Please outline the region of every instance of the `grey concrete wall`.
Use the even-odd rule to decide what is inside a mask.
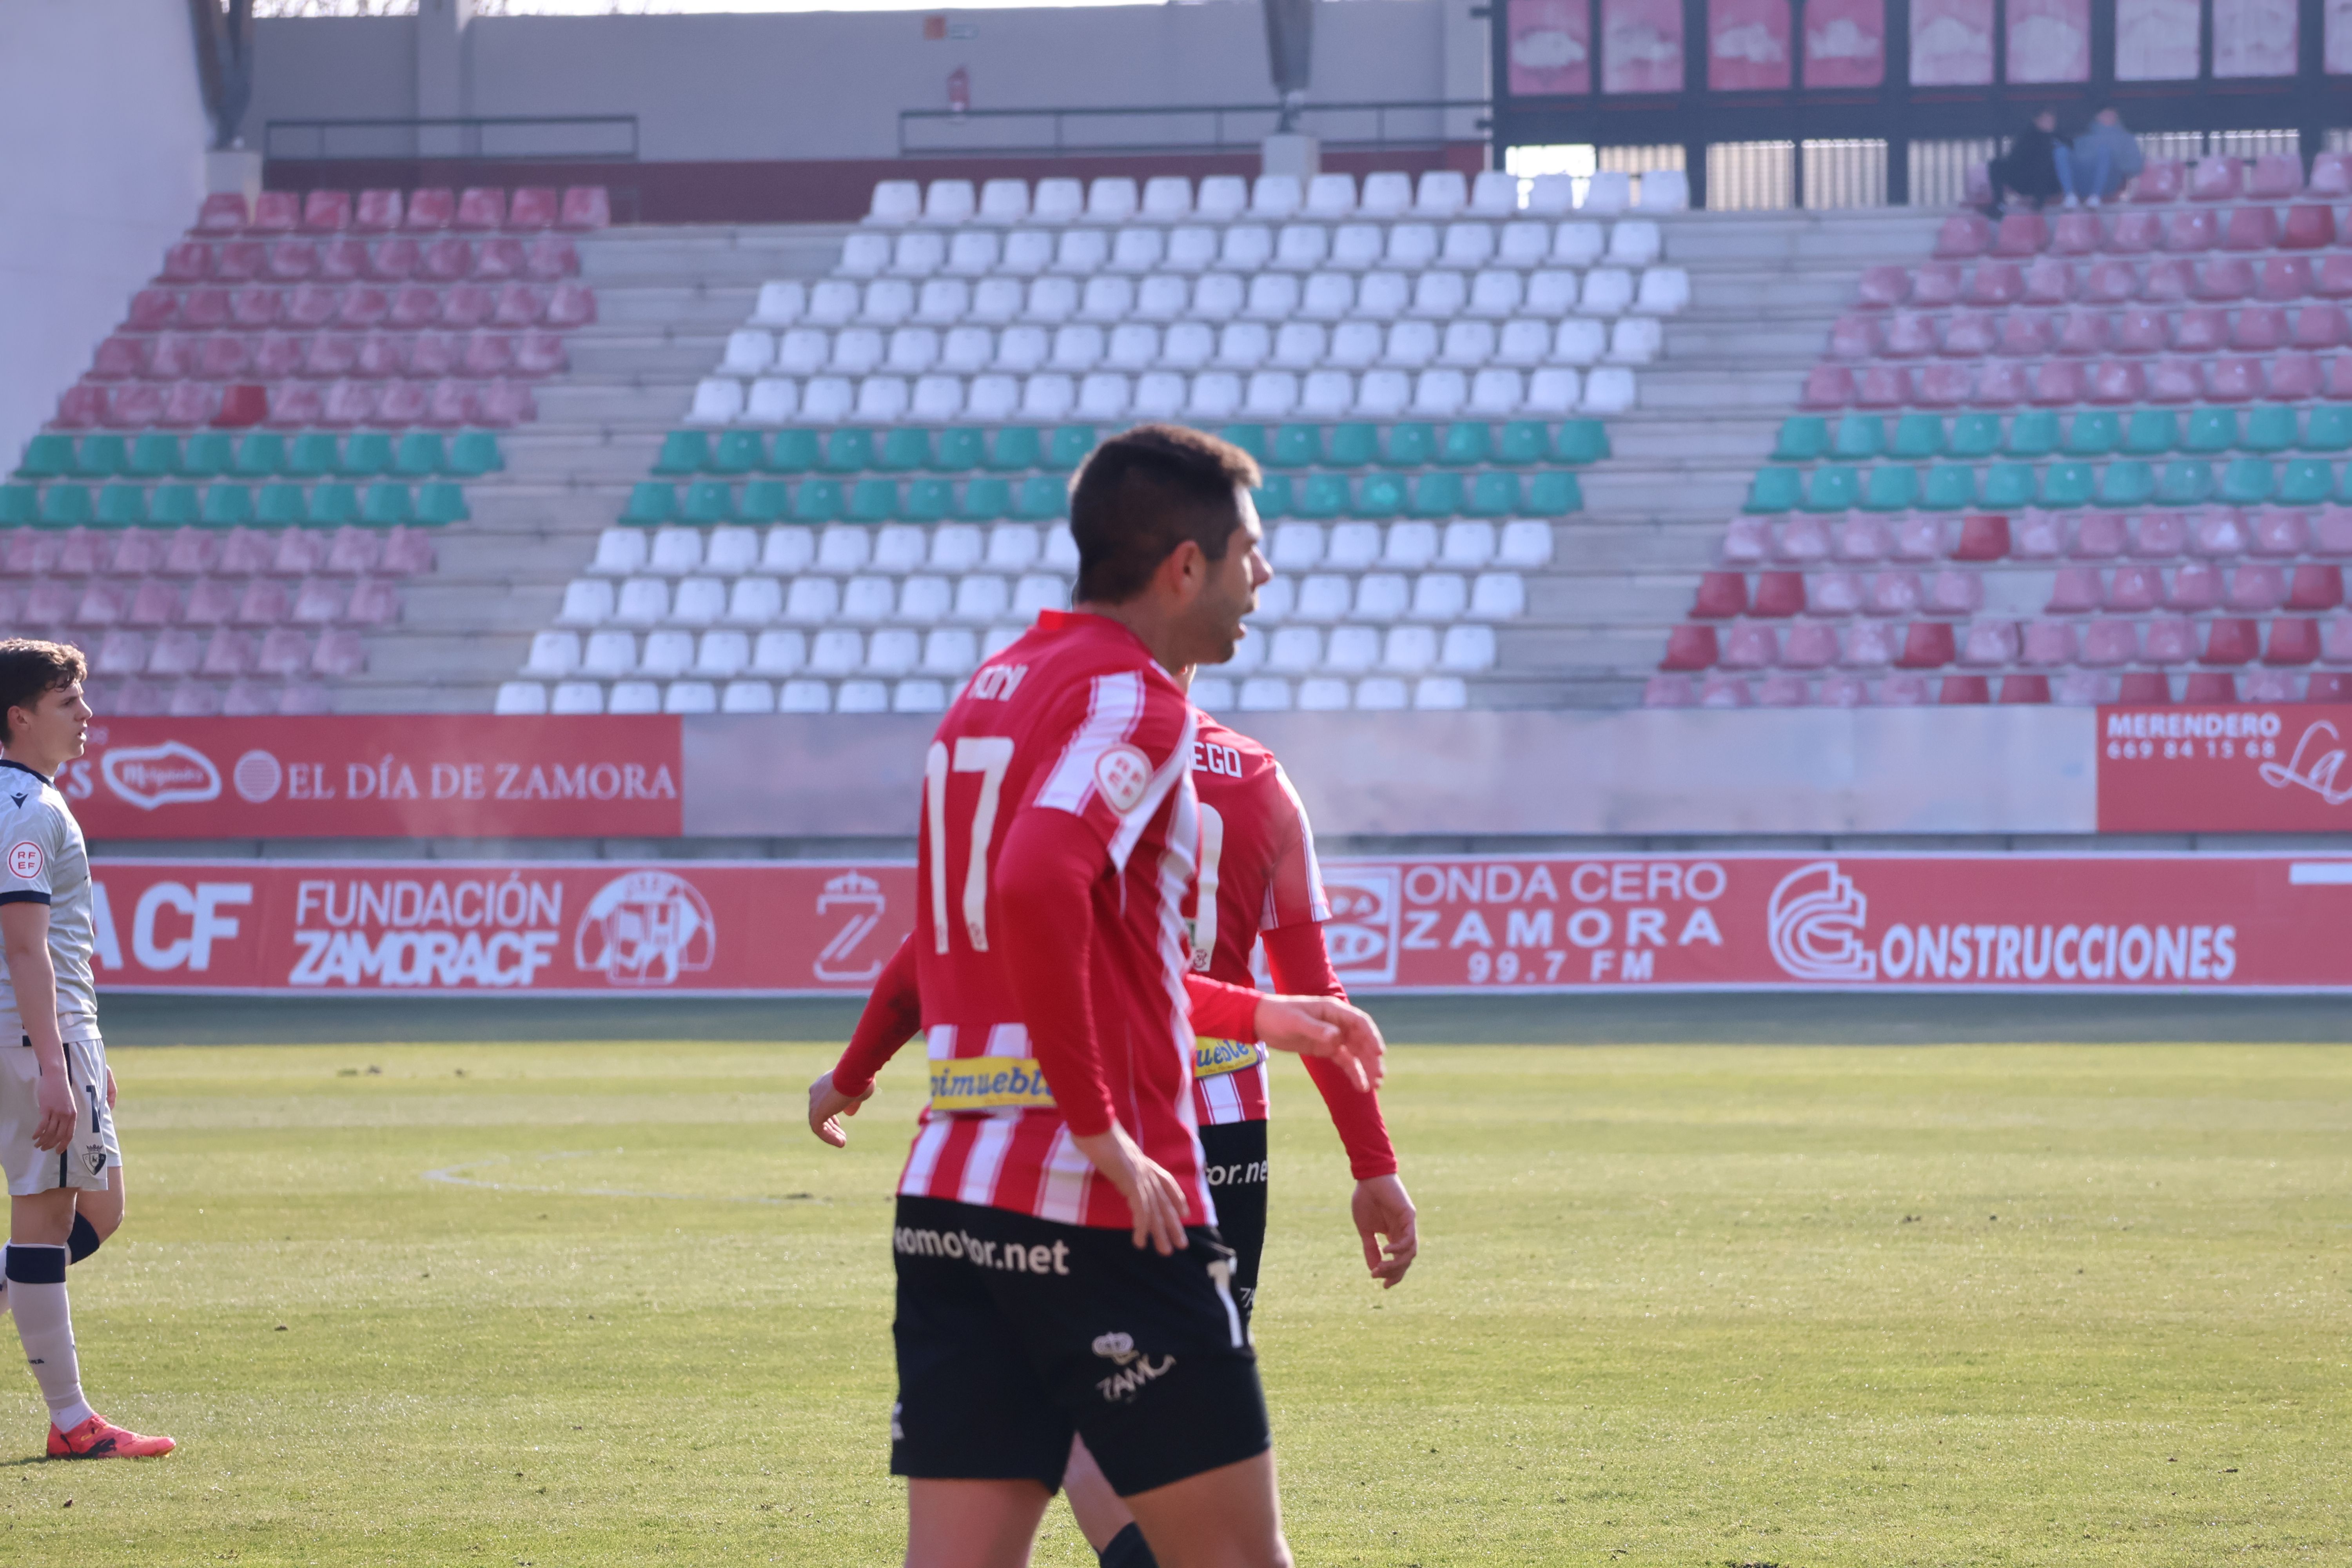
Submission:
[[[11,464],[26,438],[53,413],[57,394],[87,369],[96,342],[123,318],[130,293],[159,269],[165,247],[193,222],[202,197],[206,128],[194,71],[192,27],[184,0],[0,0],[0,142],[12,152],[0,169],[0,450]]]
[[[1270,102],[1262,15],[1255,4],[1220,4],[949,11],[949,37],[927,41],[920,11],[478,18],[465,31],[468,112],[483,115],[636,114],[646,160],[849,160],[896,155],[898,110],[945,107],[949,73],[966,69],[975,109]],[[1405,100],[1481,95],[1486,79],[1485,25],[1469,17],[1469,0],[1353,0],[1318,7],[1314,94],[1324,100]],[[415,19],[276,19],[257,24],[257,79],[247,134],[257,141],[267,119],[415,114]]]

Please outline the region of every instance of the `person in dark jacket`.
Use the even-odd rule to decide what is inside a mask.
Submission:
[[[1987,215],[1997,218],[2002,214],[2005,195],[2012,195],[2030,203],[2036,211],[2063,194],[2054,156],[2063,143],[2057,134],[2055,111],[2044,110],[2036,114],[2031,124],[2013,137],[2007,154],[1991,162],[1988,169],[1994,192]]]

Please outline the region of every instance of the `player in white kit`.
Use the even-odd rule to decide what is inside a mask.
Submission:
[[[51,1458],[144,1458],[171,1453],[171,1437],[142,1436],[104,1421],[83,1399],[66,1289],[67,1266],[91,1253],[121,1223],[125,1199],[112,1112],[115,1089],[96,1018],[92,886],[84,837],[55,780],[62,765],[82,755],[91,711],[84,700],[85,660],[79,649],[46,641],[0,640],[0,1161],[11,1196],[9,1239],[0,1289],[52,1419],[46,1449]]]

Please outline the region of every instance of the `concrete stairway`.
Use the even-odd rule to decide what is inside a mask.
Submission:
[[[1474,705],[1502,708],[1614,707],[1633,703],[1747,489],[1865,266],[1924,258],[1940,213],[1891,209],[1833,213],[1690,215],[1665,225],[1666,260],[1691,272],[1693,306],[1666,323],[1664,358],[1640,373],[1640,409],[1609,420],[1613,457],[1582,474],[1585,510],[1559,524],[1554,563],[1529,582],[1528,614],[1502,629],[1500,668],[1472,684]],[[498,682],[511,677],[635,482],[646,478],[660,442],[769,278],[822,276],[837,258],[844,226],[616,227],[583,241],[583,277],[598,291],[599,322],[572,338],[572,370],[539,389],[540,420],[501,436],[507,471],[467,488],[474,520],[440,538],[437,571],[408,584],[402,623],[369,639],[369,672],[336,689],[341,711],[487,711]]]

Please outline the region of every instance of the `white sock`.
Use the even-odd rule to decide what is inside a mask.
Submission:
[[[19,1337],[53,1421],[58,1429],[68,1432],[95,1415],[83,1398],[64,1277],[68,1250],[63,1247],[30,1247],[11,1243],[5,1268],[11,1281],[9,1290]]]

